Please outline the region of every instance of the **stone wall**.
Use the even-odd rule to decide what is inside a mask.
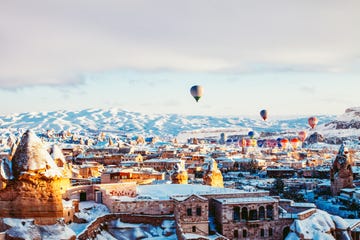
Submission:
[[[158,215],[172,215],[174,212],[174,201],[172,200],[146,200],[128,201],[120,200],[122,201],[118,201],[114,200],[110,205],[106,204],[112,213],[128,213],[135,214]]]
[[[231,239],[236,239],[235,235],[235,231],[237,231],[239,239],[259,239],[274,240],[283,239],[283,233],[284,229],[292,224],[293,220],[291,219],[281,219],[277,220],[273,220],[271,221],[267,220],[262,221],[258,220],[259,221],[243,222],[239,222],[223,225],[222,233],[226,238]],[[262,230],[264,235],[262,237],[261,235]],[[244,233],[247,237],[242,237]]]

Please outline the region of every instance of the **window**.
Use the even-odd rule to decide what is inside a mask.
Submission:
[[[243,236],[244,238],[247,237],[247,230],[244,229],[243,232]]]
[[[264,237],[265,233],[264,229],[261,229],[260,234],[261,237]]]
[[[265,209],[262,205],[259,209],[259,218],[260,220],[265,219]]]
[[[238,230],[236,230],[238,229],[234,230],[234,238],[238,238],[239,237],[238,234]]]
[[[240,207],[234,207],[233,210],[233,220],[236,221],[240,221]]]
[[[192,216],[192,210],[193,209],[189,208],[187,210],[187,216]]]
[[[242,209],[241,216],[242,220],[243,220],[247,221],[248,219],[248,211],[246,207],[243,207]]]
[[[202,209],[200,208],[202,207],[197,207],[196,210],[196,214],[197,216],[201,216]]]
[[[273,236],[273,229],[271,228],[269,228],[269,236]]]
[[[250,220],[257,220],[257,210],[256,209],[254,210],[250,210],[249,219]]]
[[[269,205],[266,207],[266,211],[267,217],[268,218],[272,219],[273,217],[273,206]]]
[[[196,230],[196,226],[193,226],[192,228],[192,232],[194,232],[195,234]]]

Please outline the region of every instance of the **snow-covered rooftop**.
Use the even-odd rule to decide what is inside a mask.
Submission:
[[[215,199],[218,201],[222,203],[223,204],[235,204],[240,203],[238,204],[245,203],[275,203],[279,201],[271,197],[266,197],[266,196],[264,197],[257,197],[233,198],[225,198]]]
[[[161,200],[169,199],[173,196],[180,195],[190,195],[195,194],[199,195],[220,194],[246,193],[245,191],[234,189],[227,188],[213,187],[205,185],[189,184],[161,184],[157,185],[141,185],[137,186],[137,193],[140,195],[144,195],[149,196],[155,199],[163,199]]]

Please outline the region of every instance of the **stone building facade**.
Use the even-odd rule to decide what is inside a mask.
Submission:
[[[174,212],[176,221],[181,227],[183,232],[196,234],[208,236],[209,232],[209,218],[208,200],[205,198],[194,194],[194,195],[183,197],[173,197],[174,201],[175,213]]]
[[[268,196],[255,198],[251,197],[243,198],[221,198],[215,199],[215,223],[217,227],[217,231],[230,239],[282,239],[283,232],[286,227],[289,227],[292,221],[279,218],[279,200]]]

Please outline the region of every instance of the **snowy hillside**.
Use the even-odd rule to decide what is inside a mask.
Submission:
[[[310,129],[308,122],[308,116],[294,117],[274,117],[264,121],[259,117],[252,118],[236,116],[194,116],[171,114],[144,114],[117,109],[88,109],[80,111],[72,111],[30,112],[0,116],[0,132],[15,132],[21,129],[32,129],[38,133],[51,129],[57,131],[68,130],[72,132],[87,133],[94,133],[105,132],[116,135],[127,134],[141,134],[146,136],[179,137],[185,137],[189,135],[194,135],[203,136],[207,135],[219,136],[222,131],[229,135],[234,134],[245,134],[251,130],[259,133],[287,133],[296,135],[299,130],[307,130],[308,136],[315,132],[318,132],[326,137],[339,137],[360,136],[360,129],[356,126],[360,125],[360,108],[352,108],[347,110],[342,116],[317,116],[319,120],[319,124],[314,129]]]

